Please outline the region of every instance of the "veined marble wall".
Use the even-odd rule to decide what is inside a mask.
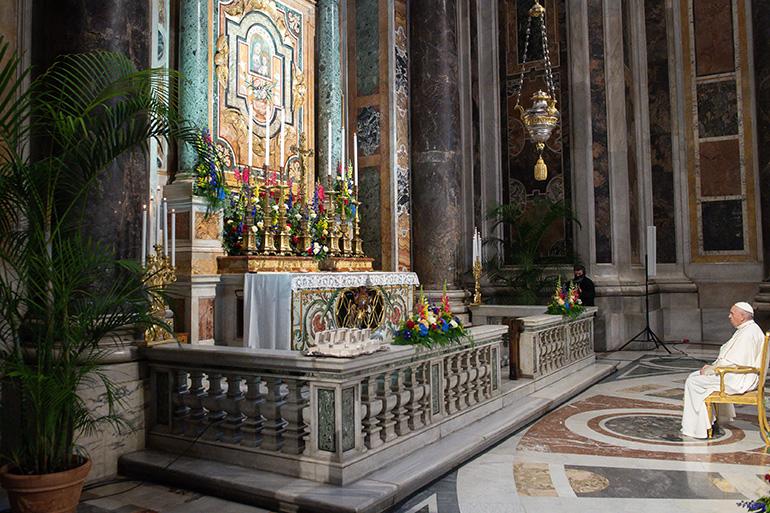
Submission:
[[[636,112],[637,104],[636,85],[632,42],[634,35],[631,31],[631,11],[628,0],[622,0],[622,14],[623,62],[623,77],[625,93],[626,141],[627,170],[628,180],[628,195],[630,262],[635,263],[640,263],[640,244],[641,240],[640,225],[640,203],[639,162],[637,151],[637,139],[636,135],[637,127]]]
[[[770,2],[754,1],[752,5],[752,22],[754,54],[754,78],[756,102],[757,143],[758,159],[757,166],[762,191],[761,214],[763,221],[763,243],[765,267],[765,278],[769,275],[767,265],[770,260],[770,201],[765,200],[770,189],[770,57],[766,51],[770,46]]]
[[[375,260],[373,264],[376,269],[408,272],[411,268],[411,211],[410,186],[408,48],[406,5],[405,0],[350,0],[347,5],[348,22],[348,113],[346,117],[357,132],[360,176],[359,199],[361,203],[361,232],[364,253]],[[352,136],[348,130],[348,144],[352,144]]]
[[[742,0],[689,0],[680,4],[685,93],[687,148],[689,183],[689,210],[692,262],[752,262],[758,259],[758,246],[755,177],[757,172],[754,154],[754,124],[746,2]]]
[[[547,0],[544,4],[546,8],[546,28],[558,109],[561,115],[559,124],[546,144],[542,157],[548,168],[548,178],[544,181],[535,181],[534,176],[534,166],[538,158],[538,153],[526,134],[519,112],[515,110],[517,92],[522,70],[527,23],[532,2],[521,0],[501,0],[499,4],[501,64],[503,78],[501,98],[502,108],[501,121],[504,129],[502,179],[503,203],[516,204],[524,208],[535,199],[543,197],[551,201],[570,199],[570,160],[569,147],[570,105],[568,84],[565,5],[564,0]],[[531,105],[531,97],[538,90],[547,90],[542,45],[540,21],[533,19],[530,26],[530,33],[520,103],[526,108]],[[562,225],[558,231],[551,234],[545,244],[550,247],[572,243],[569,225]]]

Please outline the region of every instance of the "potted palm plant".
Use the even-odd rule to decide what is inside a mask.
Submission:
[[[98,52],[63,57],[24,88],[23,80],[30,70],[23,69],[18,55],[9,53],[8,45],[0,37],[0,376],[4,392],[15,390],[18,402],[16,441],[4,457],[9,462],[0,469],[0,484],[8,490],[12,509],[27,511],[74,511],[91,461],[77,451],[77,434],[96,431],[104,423],[120,424],[120,401],[115,395],[116,387],[101,370],[108,340],[119,330],[160,326],[163,322],[150,314],[153,291],[144,286],[147,277],[139,262],[116,259],[110,247],[89,237],[83,227],[89,197],[93,198],[98,180],[117,157],[133,151],[146,151],[150,138],[174,135],[191,136],[194,132],[180,126],[170,105],[177,78],[167,70],[138,71],[124,55]],[[71,506],[62,506],[61,499],[41,498],[37,493],[20,500],[16,494],[27,488],[57,488],[49,482],[63,474],[76,484],[69,492]],[[80,399],[79,390],[96,385],[105,387],[108,413],[97,415]]]

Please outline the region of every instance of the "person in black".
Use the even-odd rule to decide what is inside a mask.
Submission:
[[[570,284],[574,284],[579,291],[579,296],[583,306],[595,306],[595,286],[592,280],[585,275],[585,266],[578,264],[573,267],[573,271],[574,277]]]

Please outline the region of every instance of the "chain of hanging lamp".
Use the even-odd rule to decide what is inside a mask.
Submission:
[[[545,8],[539,4],[539,0],[535,0],[535,5],[530,9],[527,24],[522,67],[516,99],[515,109],[520,112],[525,128],[533,142],[535,142],[539,155],[534,171],[536,180],[545,180],[547,176],[547,168],[541,156],[546,142],[550,137],[558,122],[559,113],[556,107],[556,102],[546,29]],[[519,104],[523,85],[531,27],[532,18],[540,18],[546,78],[547,92],[538,91],[532,96],[533,106],[526,110]]]

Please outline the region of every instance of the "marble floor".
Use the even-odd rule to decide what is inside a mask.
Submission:
[[[739,407],[736,421],[724,427],[724,434],[709,442],[679,437],[683,383],[688,373],[713,360],[719,347],[682,344],[670,347],[675,354],[669,355],[662,349],[647,352],[627,351],[597,355],[601,359],[619,361],[618,371],[488,451],[457,468],[396,506],[388,513],[541,513],[557,511],[693,512],[697,513],[743,511],[736,503],[768,493],[770,486],[762,479],[770,469],[770,455],[764,454],[764,444],[759,434],[755,408]],[[134,481],[119,481],[86,489],[78,513],[260,513],[268,511],[187,491]]]

